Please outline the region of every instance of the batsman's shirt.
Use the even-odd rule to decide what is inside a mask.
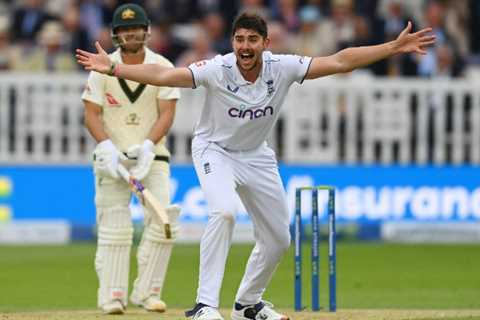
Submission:
[[[293,55],[277,55],[265,50],[262,57],[263,61],[260,75],[254,83],[245,80],[241,74],[236,64],[236,56],[232,53],[195,63],[189,66],[193,75],[194,87],[203,86],[207,89],[205,104],[200,118],[195,127],[195,135],[206,141],[213,142],[226,149],[236,151],[250,150],[256,148],[265,142],[280,113],[280,109],[291,85],[295,82],[302,83],[310,65],[312,58]]]
[[[147,137],[153,125],[158,118],[158,111],[157,99],[170,100],[175,99],[179,99],[180,95],[179,88],[161,87],[140,84],[133,81],[120,79],[95,72],[91,72],[88,79],[87,85],[82,95],[82,99],[97,104],[103,108],[102,119],[105,131],[113,142],[121,151],[126,152],[129,147],[135,144],[141,144]],[[143,63],[148,64],[158,64],[169,67],[174,67],[167,59],[155,53],[147,48],[145,48],[145,58]],[[158,155],[171,156],[165,145],[166,138],[164,137],[156,144],[154,152]],[[112,60],[122,64],[120,49],[109,55]]]

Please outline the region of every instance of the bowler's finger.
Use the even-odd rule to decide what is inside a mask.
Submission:
[[[78,59],[86,60],[89,58],[81,54],[78,53],[74,56]]]
[[[424,46],[429,46],[435,44],[436,41],[434,40],[430,41],[422,41],[421,44],[422,48]]]
[[[95,46],[96,48],[98,53],[105,54],[106,54],[105,50],[102,47],[98,41],[95,42]]]
[[[83,57],[79,56],[75,57],[77,58],[77,62],[81,64],[85,64],[89,63],[89,60]]]
[[[415,33],[414,34],[414,35],[419,36],[423,36],[424,34],[432,32],[433,29],[430,26],[429,28],[425,28]]]
[[[77,56],[80,56],[86,59],[90,59],[88,58],[92,57],[92,54],[86,51],[85,51],[78,49],[77,50]]]
[[[418,48],[414,51],[417,53],[421,55],[426,55],[426,51],[422,49]]]
[[[412,26],[412,25],[411,21],[408,21],[406,28],[401,32],[400,36],[403,36],[410,33]]]
[[[436,39],[436,36],[434,35],[430,36],[424,36],[420,38],[420,41],[432,41]]]

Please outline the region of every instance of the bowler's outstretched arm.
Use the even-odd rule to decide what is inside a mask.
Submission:
[[[97,41],[96,43],[97,53],[92,53],[78,49],[76,56],[78,63],[82,64],[86,70],[95,71],[105,74],[109,74],[121,78],[134,81],[140,83],[148,84],[157,86],[178,87],[184,87],[191,88],[194,86],[192,72],[187,68],[172,68],[166,67],[156,64],[137,64],[133,65],[121,64],[116,64],[112,62],[105,51]]]
[[[412,25],[409,21],[407,26],[395,40],[378,45],[370,46],[348,48],[340,51],[332,55],[324,57],[317,57],[313,58],[305,79],[315,79],[324,76],[340,73],[350,72],[357,68],[365,66],[397,54],[408,53],[417,53],[422,55],[426,54],[425,48],[435,43],[435,36],[427,34],[433,29],[426,28],[411,34]]]

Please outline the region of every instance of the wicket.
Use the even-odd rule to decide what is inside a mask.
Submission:
[[[328,260],[329,290],[329,312],[336,312],[336,242],[335,219],[335,188],[331,186],[318,186],[316,187],[302,187],[296,189],[295,198],[294,240],[295,242],[295,268],[295,311],[299,311],[303,309],[302,302],[302,246],[303,232],[301,214],[301,199],[302,191],[311,191],[312,197],[311,209],[312,213],[311,221],[312,227],[311,268],[311,289],[312,311],[320,311],[320,302],[319,291],[320,287],[319,280],[320,269],[319,262],[319,244],[320,240],[318,210],[318,191],[328,191]]]

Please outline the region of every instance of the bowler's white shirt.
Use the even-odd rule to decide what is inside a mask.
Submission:
[[[245,80],[238,69],[236,62],[236,56],[232,53],[217,56],[210,60],[200,61],[189,66],[193,76],[194,87],[203,86],[207,89],[205,104],[200,118],[196,125],[194,134],[207,141],[216,143],[225,149],[234,150],[250,150],[256,148],[265,142],[280,113],[280,109],[291,85],[295,82],[302,83],[310,65],[312,58],[293,55],[277,55],[265,50],[262,57],[263,61],[260,75],[254,83]]]

